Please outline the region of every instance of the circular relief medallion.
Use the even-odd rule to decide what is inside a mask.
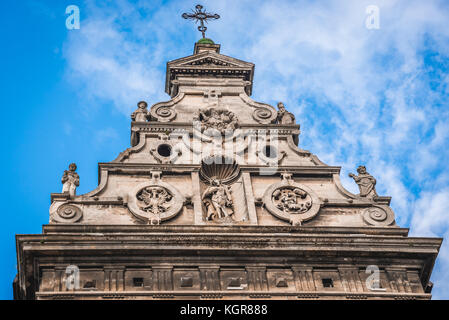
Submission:
[[[381,206],[374,206],[365,209],[362,211],[362,215],[365,222],[368,224],[376,226],[386,226],[392,224],[394,221],[394,214],[390,208],[389,207]]]
[[[316,216],[320,208],[320,203],[319,199],[310,188],[296,183],[283,181],[283,182],[272,185],[266,191],[263,198],[264,205],[269,212],[278,218],[289,222],[293,225],[301,225],[303,221],[309,220]]]
[[[82,210],[78,207],[74,205],[70,204],[64,204],[60,206],[59,206],[56,212],[53,216],[53,218],[56,222],[65,223],[74,223],[79,221],[82,217]]]
[[[150,224],[160,224],[161,222],[172,218],[178,214],[182,208],[185,200],[183,196],[173,187],[166,183],[160,181],[152,184],[147,183],[137,186],[129,196],[128,206],[130,210],[136,217],[149,223]]]

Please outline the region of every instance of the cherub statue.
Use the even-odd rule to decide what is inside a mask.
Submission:
[[[206,189],[202,196],[203,203],[207,206],[207,215],[206,219],[211,220],[215,218],[223,218],[230,217],[233,215],[231,195],[228,186],[223,185],[218,179],[213,179],[210,186]]]
[[[294,124],[295,122],[295,116],[291,113],[286,110],[284,104],[281,102],[280,101],[277,105],[278,107],[278,111],[277,120],[279,124]]]
[[[368,173],[367,174],[366,167],[364,166],[360,166],[357,168],[358,176],[355,175],[351,173],[349,173],[349,177],[353,178],[354,180],[357,184],[359,188],[360,192],[359,196],[364,197],[371,198],[376,197],[378,196],[376,190],[375,191],[376,180],[373,176]]]
[[[79,176],[76,172],[77,167],[75,163],[71,163],[69,166],[69,170],[65,170],[61,182],[62,180],[63,188],[62,193],[68,193],[72,197],[76,195],[76,189],[78,185],[79,187]]]
[[[147,109],[148,104],[144,101],[141,101],[137,103],[138,108],[131,114],[131,118],[133,121],[140,122],[144,122],[148,121],[149,115],[150,114],[148,110]]]

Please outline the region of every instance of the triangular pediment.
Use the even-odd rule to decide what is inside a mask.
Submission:
[[[172,61],[167,64],[172,68],[181,67],[214,67],[237,68],[247,68],[251,69],[255,66],[251,63],[250,63],[237,59],[220,54],[212,52],[203,52],[203,53],[190,56]]]
[[[220,79],[228,77],[233,79],[239,77],[248,83],[245,86],[245,90],[249,96],[251,95],[252,87],[252,83],[254,72],[254,65],[255,64],[220,54],[217,47],[210,50],[206,50],[189,56],[171,61],[167,63],[166,84],[166,92],[172,97],[177,94],[177,85],[171,82],[181,76],[208,77],[219,74]],[[217,49],[217,52],[212,51]]]

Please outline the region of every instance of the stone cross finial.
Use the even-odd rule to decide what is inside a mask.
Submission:
[[[195,12],[194,10],[193,13],[185,13],[181,16],[185,19],[195,20],[195,22],[201,21],[200,22],[200,26],[198,26],[198,30],[202,33],[202,38],[205,39],[205,33],[207,29],[207,27],[205,27],[204,22],[208,23],[206,22],[209,20],[214,19],[218,19],[221,17],[217,14],[213,14],[205,12],[207,11],[202,11],[203,7],[203,6],[198,4],[195,8]]]

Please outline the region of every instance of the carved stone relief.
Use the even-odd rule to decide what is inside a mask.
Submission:
[[[206,212],[206,220],[212,220],[222,222],[230,222],[234,221],[234,211],[235,205],[231,194],[232,192],[229,184],[233,183],[240,175],[240,169],[234,160],[225,158],[221,156],[216,156],[203,159],[200,171],[200,177],[208,185],[201,198]]]
[[[202,196],[202,200],[207,212],[206,216],[206,220],[216,220],[233,221],[232,217],[234,213],[233,207],[233,203],[229,186],[222,184],[218,179],[213,179],[211,184],[204,192]]]
[[[152,180],[148,183],[144,183],[139,185],[130,192],[129,197],[128,207],[132,214],[141,220],[145,221],[149,224],[157,225],[164,221],[171,219],[179,213],[183,207],[185,199],[179,191],[171,185],[160,180],[160,173],[152,173]]]
[[[282,182],[271,185],[265,192],[263,198],[263,202],[265,207],[271,214],[280,219],[287,221],[293,225],[300,225],[305,221],[309,220],[316,216],[320,208],[320,200],[311,189],[303,185],[294,182],[291,178],[291,174],[283,174],[283,178]]]
[[[222,135],[231,135],[238,125],[238,120],[234,113],[225,109],[217,108],[210,108],[205,110],[200,110],[198,115],[195,117],[194,121],[200,122],[201,132],[207,135],[213,136],[219,133]]]

